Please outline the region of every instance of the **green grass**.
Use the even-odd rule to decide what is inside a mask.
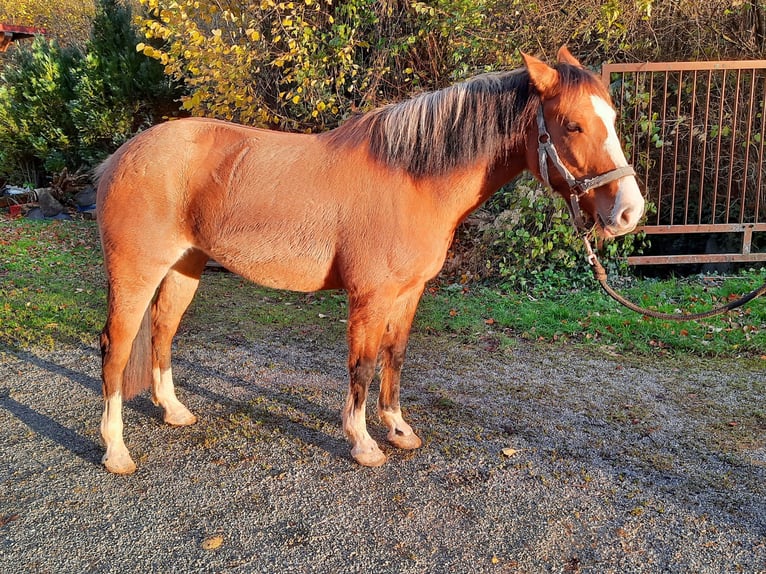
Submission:
[[[499,350],[519,339],[557,344],[575,343],[600,349],[643,355],[683,353],[705,356],[766,356],[766,297],[750,303],[742,310],[704,321],[676,323],[645,318],[618,305],[601,292],[594,280],[591,288],[565,292],[538,293],[534,296],[481,286],[452,286],[437,283],[427,288],[412,331],[422,336],[449,336],[467,343],[482,343]],[[0,344],[21,347],[40,345],[51,347],[58,341],[79,341],[94,345],[105,318],[105,283],[96,226],[91,222],[37,222],[1,220],[0,225]],[[256,341],[265,330],[280,330],[287,337],[343,339],[347,309],[345,294],[336,292],[301,294],[263,289],[229,273],[206,273],[197,296],[182,324],[182,333],[209,336],[224,344],[232,340]],[[743,277],[716,281],[721,285],[711,287],[699,277],[669,280],[631,280],[622,291],[637,303],[670,313],[680,307],[694,312],[725,301],[729,296],[743,293],[763,283],[763,272],[751,272]]]
[[[92,222],[33,222],[0,220],[0,343],[15,346],[41,345],[52,348],[57,340],[72,340],[93,343],[103,324],[105,304],[105,285],[97,230]]]
[[[612,347],[615,351],[649,354],[687,353],[728,356],[766,354],[766,298],[757,299],[738,311],[702,321],[687,321],[679,322],[651,319],[625,309],[603,293],[594,280],[592,288],[535,297],[525,294],[504,292],[497,289],[478,287],[468,290],[441,290],[422,302],[417,327],[438,332],[450,331],[467,335],[485,335],[491,333],[530,340],[554,342],[561,341]],[[623,293],[640,304],[664,312],[674,312],[680,309],[696,312],[724,303],[730,295],[740,295],[762,284],[765,280],[761,273],[752,272],[744,277],[722,280],[720,286],[711,290],[700,277],[666,280],[635,280]]]

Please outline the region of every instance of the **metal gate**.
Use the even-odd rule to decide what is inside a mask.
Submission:
[[[766,261],[766,162],[764,142],[766,138],[766,60],[753,61],[623,64],[605,64],[602,69],[603,82],[610,88],[618,114],[618,123],[627,154],[635,167],[649,200],[656,208],[642,228],[647,234],[674,236],[673,254],[659,253],[628,258],[630,264],[664,264]],[[667,250],[671,241],[661,241]]]

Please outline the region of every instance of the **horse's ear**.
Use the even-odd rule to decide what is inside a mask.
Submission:
[[[568,49],[566,45],[563,45],[559,50],[557,56],[558,62],[567,64],[581,68],[583,67],[581,63],[574,57]]]
[[[558,93],[559,83],[559,76],[558,72],[539,59],[525,53],[521,52],[522,59],[526,68],[529,73],[531,83],[536,89],[542,98],[549,98],[553,97]]]

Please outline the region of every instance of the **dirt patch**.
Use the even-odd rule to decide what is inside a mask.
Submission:
[[[203,333],[186,333],[177,341],[174,371],[182,399],[201,418],[195,426],[181,429],[166,427],[148,397],[138,397],[125,408],[126,440],[140,469],[133,477],[114,477],[101,469],[99,360],[95,348],[61,346],[55,351],[11,351],[0,352],[0,547],[0,571],[46,572],[198,571],[202,572],[766,572],[766,426],[764,361],[654,360],[587,354],[572,346],[535,346],[519,343],[504,352],[468,347],[445,338],[417,334],[412,341],[401,394],[406,416],[425,441],[419,452],[402,452],[385,445],[383,428],[370,416],[371,431],[391,458],[379,469],[361,468],[350,460],[339,422],[347,384],[343,343],[275,334],[264,341],[208,341]]]

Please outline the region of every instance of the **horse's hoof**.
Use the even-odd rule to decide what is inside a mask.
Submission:
[[[388,433],[387,439],[392,445],[398,448],[409,450],[416,449],[422,446],[422,441],[415,433],[405,434],[401,434],[394,430]]]
[[[102,461],[107,471],[115,474],[124,475],[128,475],[134,473],[137,467],[129,454],[118,456],[112,456],[104,455]]]
[[[190,411],[184,407],[171,412],[166,411],[164,415],[164,422],[172,426],[188,426],[197,423],[197,417]]]
[[[351,454],[356,462],[363,466],[370,467],[377,467],[383,465],[387,459],[384,453],[375,445],[373,449],[369,449],[362,452],[356,452],[353,448]]]

